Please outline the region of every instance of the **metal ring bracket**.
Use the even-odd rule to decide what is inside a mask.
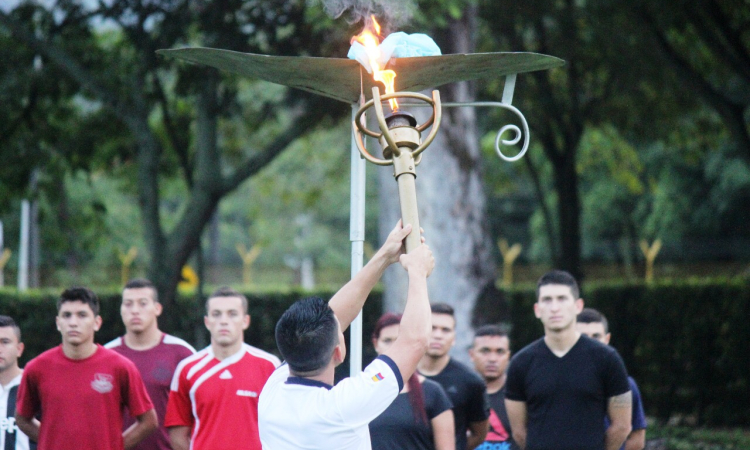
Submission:
[[[438,90],[433,90],[431,98],[419,93],[409,92],[398,92],[381,96],[378,87],[373,87],[373,98],[364,104],[356,113],[353,123],[353,130],[355,134],[355,142],[361,154],[365,159],[374,164],[384,166],[393,164],[392,159],[381,159],[372,155],[366,150],[362,133],[377,139],[383,138],[394,151],[394,155],[398,155],[399,149],[386,124],[382,106],[382,101],[398,98],[407,98],[423,101],[419,105],[425,107],[431,107],[433,111],[429,119],[422,124],[415,127],[420,133],[432,125],[429,135],[411,152],[415,159],[415,165],[421,161],[420,154],[431,144],[437,134],[442,116],[440,97]],[[364,114],[370,107],[374,107],[381,132],[380,133],[367,129],[361,120]]]

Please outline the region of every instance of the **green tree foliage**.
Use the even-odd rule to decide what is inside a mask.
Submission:
[[[336,34],[336,30],[314,28],[307,22],[304,2],[243,2],[197,3],[185,1],[143,2],[119,1],[86,6],[61,0],[48,7],[26,1],[8,13],[0,13],[4,36],[21,43],[46,64],[55,66],[69,79],[77,97],[100,105],[112,124],[132,140],[132,144],[113,156],[134,166],[136,188],[143,231],[150,255],[149,275],[154,279],[167,305],[171,303],[182,266],[198,246],[202,232],[220,200],[272,160],[295,139],[314,127],[326,116],[341,114],[342,108],[325,101],[295,92],[284,96],[283,103],[290,109],[275,109],[272,103],[261,103],[248,129],[262,136],[238,152],[223,148],[218,138],[219,119],[237,114],[244,107],[238,100],[235,82],[230,78],[222,79],[216,72],[188,67],[157,57],[155,50],[188,44],[214,46],[241,51],[283,54],[335,51],[336,43],[347,41],[325,38]],[[168,218],[161,200],[160,177],[180,174],[187,188],[176,217]],[[99,151],[98,145],[90,145],[82,150]],[[77,151],[73,159],[90,160]]]
[[[663,5],[645,1],[632,2],[633,15],[649,31],[654,47],[660,51],[662,57],[660,61],[676,73],[684,87],[697,95],[719,114],[731,135],[736,151],[750,162],[750,132],[746,118],[750,102],[750,36],[748,30],[750,19],[747,2],[742,0],[702,0],[669,2]]]

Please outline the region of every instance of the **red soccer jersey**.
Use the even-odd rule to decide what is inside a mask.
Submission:
[[[211,346],[183,360],[177,368],[173,377],[165,422],[165,427],[180,426],[192,426],[191,450],[235,450],[239,448],[261,450],[258,428],[258,397],[267,380],[279,363],[277,357],[243,343],[243,348],[237,353],[221,361],[214,357]]]
[[[163,333],[160,343],[156,346],[147,350],[136,350],[127,346],[122,337],[116,339],[105,345],[105,348],[111,349],[132,361],[138,369],[142,377],[148,393],[156,411],[159,423],[159,428],[134,447],[135,450],[172,450],[167,431],[163,424],[169,396],[171,380],[177,366],[182,360],[195,353],[194,348],[180,338]],[[124,430],[136,420],[126,412],[124,420]]]
[[[42,412],[40,432],[38,450],[122,450],[124,446],[122,435],[123,429],[123,408],[127,407],[137,417],[153,408],[139,373],[131,361],[112,351],[98,345],[95,353],[86,359],[76,360],[65,357],[61,346],[46,351],[28,363],[25,368],[17,396],[17,414],[30,418]]]

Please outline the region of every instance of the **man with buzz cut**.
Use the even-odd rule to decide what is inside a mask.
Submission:
[[[251,318],[248,311],[248,300],[244,295],[227,287],[222,287],[213,292],[206,302],[206,314],[204,322],[211,335],[211,346],[183,360],[178,366],[173,376],[165,421],[173,450],[234,450],[239,448],[252,450],[261,449],[258,433],[258,397],[267,379],[280,363],[277,357],[244,343],[242,334],[250,325]]]
[[[261,393],[259,408],[261,441],[265,450],[370,450],[371,446],[368,424],[377,417],[392,403],[416,368],[417,363],[425,351],[430,328],[430,313],[426,281],[434,266],[433,254],[424,244],[407,254],[402,254],[402,241],[411,231],[411,225],[403,226],[399,223],[389,235],[385,243],[367,264],[328,303],[320,298],[306,298],[295,303],[279,318],[275,333],[277,345],[286,362],[274,372]],[[408,274],[409,286],[398,337],[390,347],[359,374],[345,379],[334,386],[334,368],[343,362],[346,352],[343,332],[360,312],[368,295],[387,267],[399,260]]]
[[[632,394],[633,401],[631,425],[632,429],[625,442],[620,450],[641,450],[645,447],[646,429],[647,425],[639,388],[633,378],[628,375],[628,380]],[[602,313],[595,309],[591,308],[585,308],[577,315],[577,329],[581,334],[598,341],[606,345],[610,344],[611,334],[609,331],[607,318]],[[609,425],[609,421],[605,419],[605,428]]]
[[[135,450],[171,450],[168,433],[163,425],[168,401],[172,376],[179,362],[195,353],[195,349],[182,339],[162,332],[159,328],[157,320],[163,311],[155,286],[148,280],[140,278],[127,282],[122,292],[121,317],[126,329],[125,335],[106,344],[105,348],[111,349],[132,361],[139,370],[157,414],[159,429],[135,446]],[[124,426],[128,427],[136,420],[127,413]]]
[[[583,308],[583,301],[579,296],[578,285],[572,275],[563,271],[551,271],[542,276],[537,283],[537,300],[534,306],[535,315],[542,322],[545,335],[521,350],[511,359],[506,382],[506,407],[510,421],[513,438],[523,450],[618,450],[630,431],[632,398],[623,361],[613,348],[582,335],[576,328],[576,316]],[[611,425],[605,430],[602,425],[607,416]]]
[[[450,351],[455,344],[456,332],[456,321],[453,307],[444,303],[436,303],[431,306],[432,318],[432,329],[428,349],[418,365],[419,373],[427,378],[440,384],[446,392],[453,405],[456,443],[456,450],[472,450],[484,442],[489,428],[490,407],[484,381],[466,366],[451,357]]]
[[[0,315],[0,449],[7,450],[32,450],[37,448],[36,443],[29,440],[28,436],[18,429],[14,418],[16,406],[17,394],[23,373],[18,364],[18,359],[23,353],[24,345],[21,339],[21,330],[11,317],[4,315]]]
[[[484,380],[486,384],[490,407],[489,430],[484,442],[475,450],[516,450],[517,448],[512,438],[510,424],[505,406],[505,387],[507,375],[506,371],[509,363],[511,354],[509,337],[502,327],[492,324],[480,326],[475,332],[474,339],[469,353],[475,369]]]
[[[116,450],[131,449],[158,427],[157,417],[138,370],[132,362],[115,352],[94,343],[94,336],[102,324],[97,296],[86,287],[74,287],[64,291],[58,299],[56,325],[62,336],[62,345],[47,351],[32,360],[26,365],[17,396],[16,419],[19,428],[33,440],[38,442],[38,450]],[[137,421],[123,432],[123,407],[127,408]],[[41,413],[41,423],[37,418]]]

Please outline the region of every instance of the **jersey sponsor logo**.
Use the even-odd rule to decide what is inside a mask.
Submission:
[[[489,422],[490,428],[486,437],[486,441],[495,442],[501,442],[509,440],[509,434],[503,425],[502,422],[494,410],[491,409],[490,412]]]
[[[113,390],[113,376],[108,374],[96,373],[94,379],[91,383],[91,387],[96,391],[102,394],[108,393]]]
[[[232,379],[233,377],[231,373],[230,373],[228,369],[226,369],[220,374],[219,378],[222,379]]]
[[[372,379],[374,382],[378,382],[383,380],[384,378],[381,373],[378,373],[372,377]]]
[[[0,433],[5,432],[12,434],[18,430],[14,417],[4,417],[0,419]]]
[[[258,393],[254,391],[244,390],[237,390],[236,395],[246,397],[254,397],[252,398],[258,397]]]
[[[510,450],[511,448],[509,442],[484,442],[474,449],[477,450]]]

